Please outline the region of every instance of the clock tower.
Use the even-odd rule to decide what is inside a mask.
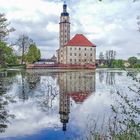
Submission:
[[[62,48],[63,48],[70,39],[70,20],[69,13],[67,11],[67,6],[65,2],[63,5],[63,12],[61,13],[59,27],[59,43],[58,58],[58,63],[63,63],[64,58],[62,57],[64,57],[64,53]]]

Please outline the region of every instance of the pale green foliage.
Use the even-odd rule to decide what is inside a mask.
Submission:
[[[128,60],[128,61],[130,64],[132,66],[137,63],[137,57],[130,57]]]
[[[17,64],[17,58],[13,52],[12,48],[8,47],[6,43],[0,41],[0,64],[1,66],[5,66],[7,64]]]
[[[113,60],[112,65],[113,68],[123,68],[124,66],[124,61],[120,59],[118,60]]]
[[[37,48],[35,44],[31,44],[29,47],[29,48],[28,52],[26,56],[26,60],[28,63],[32,63],[40,59],[41,55],[40,54],[40,50]]]

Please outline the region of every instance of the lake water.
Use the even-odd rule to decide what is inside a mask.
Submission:
[[[123,140],[140,139],[140,73],[133,71],[107,70],[102,69],[102,70],[91,71],[81,70],[83,71],[60,72],[56,71],[40,70],[14,71],[10,71],[0,74],[0,140],[94,140],[94,139],[98,140],[112,139],[119,140],[119,138]]]

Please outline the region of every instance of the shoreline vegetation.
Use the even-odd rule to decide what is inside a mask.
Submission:
[[[94,69],[85,69],[87,68],[83,69],[61,69],[47,68],[43,68],[37,69],[39,68],[30,69],[26,69],[26,65],[10,65],[4,68],[0,68],[0,73],[10,70],[22,70],[20,71],[25,70],[30,70],[28,71],[33,70],[38,70],[36,71],[41,70],[42,71],[43,70],[56,72],[63,71],[70,71],[68,72],[75,71],[94,71],[92,70],[96,71],[105,70],[103,71],[110,70],[118,70],[131,71],[135,71],[140,72],[140,68],[103,68],[99,67]]]

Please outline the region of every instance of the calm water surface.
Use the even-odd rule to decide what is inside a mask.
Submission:
[[[55,72],[44,70],[28,70],[26,71],[10,71],[0,74],[0,139],[3,140],[79,140],[110,139],[120,138],[127,136],[134,139],[140,139],[140,73],[113,70],[96,70],[96,72],[92,71],[63,72]]]

